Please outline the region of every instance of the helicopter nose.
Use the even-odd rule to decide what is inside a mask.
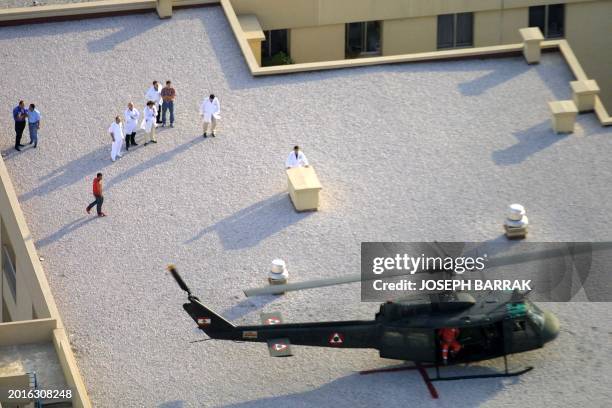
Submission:
[[[542,335],[544,343],[549,342],[553,340],[558,336],[560,329],[560,324],[558,318],[552,313],[548,311],[544,313],[545,320],[544,325],[542,332]]]

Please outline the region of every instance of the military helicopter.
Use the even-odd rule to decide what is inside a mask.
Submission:
[[[478,297],[466,292],[443,292],[430,294],[427,300],[416,302],[412,299],[391,301],[381,304],[373,320],[330,321],[324,322],[285,323],[279,312],[261,314],[262,325],[236,326],[205,305],[189,289],[174,266],[170,265],[168,269],[182,290],[186,292],[188,302],[182,306],[199,328],[212,339],[267,343],[270,355],[274,357],[292,356],[291,344],[318,347],[377,349],[380,357],[413,362],[429,385],[430,380],[422,368],[436,368],[436,377],[430,381],[519,376],[533,369],[528,367],[515,371],[508,371],[507,355],[539,349],[557,337],[560,329],[559,321],[551,312],[543,311],[527,298],[527,294],[516,291],[497,291]],[[450,327],[460,329],[461,350],[450,360],[450,364],[471,363],[503,357],[505,369],[501,372],[491,374],[452,376],[440,376],[441,359],[439,330]],[[246,295],[276,294],[294,290],[307,289],[359,281],[360,275],[274,286],[244,291]],[[560,251],[554,250],[531,254],[498,258],[494,265],[513,264],[562,255]],[[574,254],[594,250],[590,248],[574,250]]]

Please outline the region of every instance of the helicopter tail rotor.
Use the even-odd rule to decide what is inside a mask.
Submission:
[[[179,274],[176,268],[173,264],[171,264],[167,266],[167,270],[171,273],[173,277],[181,289],[186,292],[189,296],[191,296],[191,292],[189,288],[185,283],[182,278]]]

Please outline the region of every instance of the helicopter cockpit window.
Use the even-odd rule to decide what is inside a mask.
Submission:
[[[534,304],[530,302],[526,302],[527,310],[527,315],[530,321],[540,328],[543,328],[544,324],[544,316],[542,311]]]

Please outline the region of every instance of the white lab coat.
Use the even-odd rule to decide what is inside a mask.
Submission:
[[[140,116],[140,112],[135,108],[131,109],[133,110],[126,109],[124,113],[125,123],[125,134],[129,134],[133,133],[137,131],[138,124],[138,120]]]
[[[123,143],[124,139],[123,124],[114,122],[109,126],[108,132],[112,134],[114,139],[112,143],[111,150],[111,158],[114,162],[117,156],[121,156],[120,153]]]
[[[213,116],[215,120],[220,120],[220,102],[216,96],[211,103],[210,98],[206,98],[202,103],[200,109],[200,113],[203,117],[204,123],[211,123]]]
[[[141,124],[141,129],[144,129],[146,133],[151,133],[153,127],[156,127],[156,122],[157,110],[154,105],[152,109],[147,106],[144,110],[144,118]]]
[[[145,95],[145,103],[148,101],[152,101],[157,105],[161,104],[162,103],[161,92],[162,88],[161,84],[158,84],[157,89],[152,85],[147,91]]]
[[[297,158],[295,152],[296,151],[291,151],[286,161],[286,167],[290,168],[299,167],[304,167],[309,165],[308,161],[304,153],[300,150],[298,153]]]

